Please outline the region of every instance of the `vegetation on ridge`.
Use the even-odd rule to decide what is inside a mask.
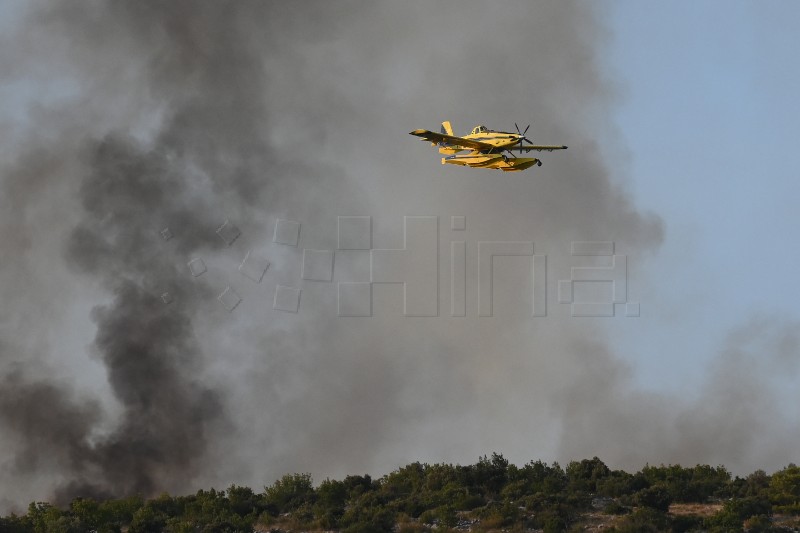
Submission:
[[[792,464],[771,475],[759,470],[743,478],[732,476],[723,466],[647,466],[633,474],[608,468],[599,458],[571,462],[565,468],[536,461],[517,468],[501,455],[493,454],[470,466],[412,463],[376,480],[367,475],[350,475],[341,480],[326,479],[315,487],[310,474],[287,474],[257,494],[250,488],[233,485],[226,490],[202,490],[187,496],[162,495],[151,500],[138,496],[100,501],[89,498],[75,498],[65,509],[41,502],[31,503],[26,514],[0,517],[0,533],[128,532],[133,533],[165,532],[340,531],[348,533],[424,533],[430,531],[541,531],[548,532],[597,530],[623,532],[675,531],[752,532],[797,531],[800,521],[800,468]]]

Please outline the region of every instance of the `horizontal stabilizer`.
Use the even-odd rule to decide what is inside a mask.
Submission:
[[[568,147],[564,145],[519,145],[513,147],[507,148],[508,150],[523,151],[529,151],[533,150],[538,151],[550,151],[567,149]]]

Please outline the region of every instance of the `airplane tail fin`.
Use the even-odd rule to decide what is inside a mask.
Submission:
[[[443,142],[438,143],[439,147],[439,152],[443,154],[455,154],[463,150],[463,148],[457,147],[453,147],[449,144],[443,141]],[[441,133],[447,135],[454,136],[453,131],[451,125],[449,121],[444,121],[441,126]]]

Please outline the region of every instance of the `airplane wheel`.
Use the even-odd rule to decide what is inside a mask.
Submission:
[[[538,161],[537,164],[537,166],[541,167],[542,166],[542,162],[540,161]]]

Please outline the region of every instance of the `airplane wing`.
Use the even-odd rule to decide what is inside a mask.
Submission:
[[[567,146],[561,145],[519,145],[507,149],[509,150],[530,151],[532,150],[539,151],[551,151],[558,150],[567,149]]]
[[[490,144],[455,136],[433,132],[426,130],[421,129],[410,132],[410,134],[420,137],[423,139],[435,144],[442,143],[449,146],[458,146],[466,148],[464,149],[482,150],[486,150],[494,148],[494,146]]]

